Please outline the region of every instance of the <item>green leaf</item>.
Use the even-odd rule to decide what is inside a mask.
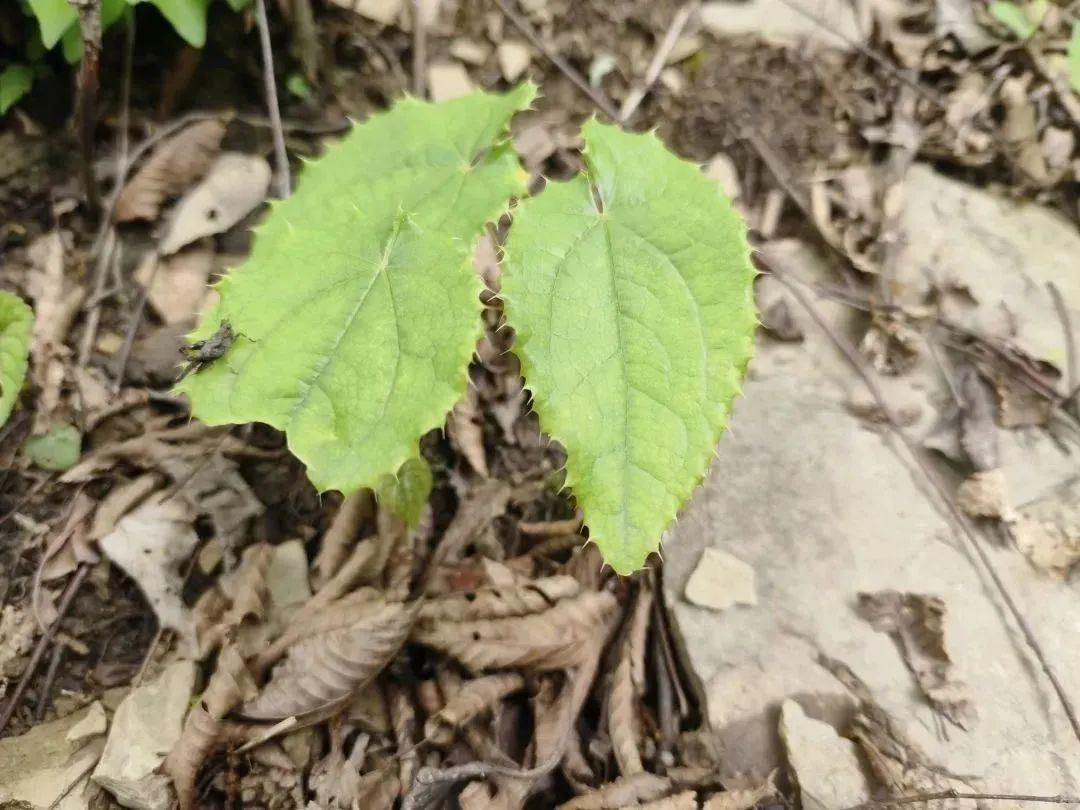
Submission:
[[[4,424],[10,415],[23,383],[27,371],[29,343],[33,320],[33,311],[20,297],[8,292],[0,291],[0,425]]]
[[[34,71],[31,67],[24,65],[10,65],[0,73],[0,114],[5,113],[30,91],[35,77]]]
[[[1071,85],[1076,92],[1080,94],[1080,22],[1076,22],[1073,27],[1067,53],[1067,69]]]
[[[611,567],[624,574],[641,566],[676,513],[705,474],[749,361],[756,322],[752,286],[754,278],[744,224],[717,186],[692,165],[670,154],[653,134],[637,135],[589,120],[584,127],[586,174],[566,183],[554,183],[516,208],[506,247],[502,295],[508,324],[517,331],[517,351],[542,427],[568,451],[567,476],[594,541]]]
[[[179,36],[192,46],[196,48],[202,48],[205,44],[207,28],[207,12],[209,0],[146,0],[159,9],[159,10],[171,24]]]
[[[67,423],[56,423],[48,428],[44,434],[29,438],[22,447],[26,457],[39,468],[58,471],[67,470],[78,461],[81,451],[81,432],[74,426]]]
[[[1019,39],[1026,39],[1032,36],[1037,29],[1037,25],[1021,6],[1008,0],[996,0],[989,5],[988,10],[992,17],[1007,28]]]
[[[418,456],[405,462],[395,475],[384,476],[376,492],[377,501],[388,506],[391,512],[411,527],[415,528],[419,523],[421,513],[431,494],[433,483],[433,476],[429,465],[422,457]]]
[[[295,72],[289,75],[286,81],[286,89],[294,96],[301,99],[306,99],[310,97],[313,89],[301,73]]]
[[[193,339],[209,337],[228,319],[236,338],[226,355],[186,379],[178,388],[191,396],[195,416],[211,424],[261,421],[286,431],[290,448],[308,467],[309,476],[320,490],[374,488],[416,453],[420,436],[441,424],[466,387],[467,367],[481,332],[479,285],[470,254],[485,225],[506,210],[510,197],[523,192],[525,176],[507,140],[507,123],[514,112],[529,105],[536,89],[525,84],[505,95],[475,94],[438,105],[407,99],[358,126],[317,161],[308,164],[292,197],[276,204],[257,234],[249,262],[217,284],[221,302],[203,316]]]
[[[65,0],[28,0],[31,9],[39,25],[42,41],[46,48],[51,49],[72,26],[77,27],[77,11]]]

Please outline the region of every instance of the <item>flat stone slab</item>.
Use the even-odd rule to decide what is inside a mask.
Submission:
[[[984,790],[1039,794],[1076,793],[1080,784],[1080,749],[1053,690],[981,568],[970,559],[962,538],[900,444],[881,426],[859,415],[866,388],[822,330],[793,299],[787,302],[806,339],[799,345],[761,337],[746,385],[709,476],[665,539],[665,588],[686,652],[706,697],[709,719],[725,743],[729,770],[764,775],[783,760],[777,730],[782,701],[794,697],[810,717],[830,721],[843,733],[855,703],[849,691],[816,661],[821,653],[847,664],[870,688],[876,701],[931,761]],[[887,590],[932,595],[944,600],[944,642],[956,678],[964,684],[979,718],[967,732],[948,722],[929,705],[895,642],[856,613],[857,594]],[[1080,593],[1059,578],[1037,571],[1019,551],[988,537],[982,542],[1075,702],[1080,702]],[[1077,460],[1037,431],[1003,434],[1007,471],[1026,499],[1046,496],[1079,472]],[[686,585],[703,554],[712,550],[729,554],[753,567],[758,605],[740,605],[718,612],[692,605],[685,600]],[[881,380],[891,402],[912,409],[915,442],[931,427],[948,398],[942,378],[927,364],[911,376]],[[817,255],[795,242],[768,246],[788,271],[808,280],[834,280]],[[858,340],[856,312],[820,297],[814,304],[839,333]],[[787,295],[773,278],[761,278],[761,295],[769,301]],[[987,256],[983,274],[1027,272],[1009,259],[992,267]],[[1013,282],[997,279],[991,289],[1010,290]]]

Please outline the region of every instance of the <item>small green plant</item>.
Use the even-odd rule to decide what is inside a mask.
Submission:
[[[504,95],[480,93],[439,105],[408,99],[363,124],[306,168],[295,195],[272,206],[245,265],[218,282],[219,303],[204,314],[191,340],[207,340],[228,324],[233,338],[228,350],[178,384],[191,398],[194,415],[211,424],[262,421],[282,430],[319,490],[371,488],[415,513],[431,482],[415,464],[420,436],[441,424],[466,387],[468,366],[481,331],[480,283],[470,261],[485,224],[498,220],[525,191],[525,175],[507,137],[510,118],[531,104],[536,89],[527,83]],[[749,360],[756,321],[752,292],[753,274],[744,225],[714,181],[666,150],[654,134],[630,134],[592,120],[583,127],[585,170],[569,183],[550,183],[542,193],[517,205],[506,247],[502,299],[541,426],[568,450],[567,482],[606,561],[621,574],[639,568],[706,471]]]
[[[0,115],[7,111],[31,90],[35,77],[48,70],[43,59],[45,52],[59,45],[67,62],[73,64],[82,60],[83,46],[76,9],[66,0],[20,0],[26,13],[32,16],[36,22],[39,34],[28,46],[25,61],[7,65],[0,73]],[[100,0],[101,27],[104,32],[122,20],[127,10],[141,3],[152,5],[166,18],[180,37],[193,47],[202,48],[206,41],[208,11],[211,0]],[[242,11],[250,5],[251,0],[225,0],[234,11]]]
[[[1019,39],[1024,40],[1034,35],[1042,21],[1047,9],[1047,0],[1034,0],[1021,4],[1007,0],[996,0],[988,5],[988,11],[995,20],[1004,26]]]
[[[32,310],[20,297],[8,292],[0,291],[0,425],[4,424],[8,419],[23,383],[28,368],[28,350],[33,320]]]

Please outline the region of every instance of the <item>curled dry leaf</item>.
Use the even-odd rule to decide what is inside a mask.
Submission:
[[[340,568],[355,545],[361,526],[370,519],[374,512],[374,497],[370,490],[362,489],[344,498],[323,538],[314,563],[314,585],[320,589]]]
[[[272,169],[263,157],[236,153],[224,153],[213,162],[202,182],[187,193],[178,203],[159,247],[161,255],[169,255],[198,239],[224,232],[244,218],[263,202],[269,189]]]
[[[645,645],[652,602],[652,591],[642,587],[637,594],[626,634],[622,641],[618,662],[612,675],[612,683],[608,698],[607,726],[616,761],[623,776],[629,776],[644,771],[638,745],[639,732],[638,701],[644,692],[645,682]]]
[[[200,700],[188,714],[181,736],[164,761],[163,770],[173,780],[182,810],[192,807],[196,778],[204,760],[221,742],[223,717],[237,705],[255,694],[256,687],[241,657],[234,647],[226,646],[218,657],[217,666]]]
[[[367,810],[392,810],[397,799],[401,792],[401,786],[397,774],[388,767],[381,767],[362,776],[358,788],[359,799],[355,806]]]
[[[266,543],[259,543],[245,549],[240,565],[231,572],[222,577],[216,587],[211,589],[200,598],[193,611],[199,632],[199,655],[204,656],[226,639],[233,638],[237,629],[248,619],[258,622],[265,618],[269,609],[271,599],[268,576],[274,555],[273,547]],[[249,644],[241,646],[246,650]]]
[[[99,540],[109,533],[120,519],[127,514],[147,497],[161,487],[163,480],[161,476],[155,473],[148,473],[113,487],[101,501],[95,512],[90,533],[90,539]]]
[[[524,678],[518,673],[500,673],[467,681],[438,713],[429,718],[425,726],[425,738],[438,745],[446,745],[453,741],[456,732],[509,695],[524,688]]]
[[[376,614],[386,607],[387,602],[380,592],[372,588],[361,588],[336,601],[312,611],[303,610],[294,616],[278,638],[273,641],[259,656],[255,668],[260,673],[277,661],[292,645],[306,638],[343,628]]]
[[[198,543],[198,537],[192,526],[193,516],[190,509],[178,499],[160,495],[152,497],[118,522],[113,530],[99,541],[103,553],[137,583],[149,602],[162,625],[175,630],[194,646],[194,625],[188,610],[181,600],[182,578],[180,569]]]
[[[155,221],[163,204],[169,199],[181,193],[204,176],[219,151],[226,129],[225,123],[215,119],[192,124],[161,143],[150,157],[123,189],[117,200],[113,213],[113,222],[120,223],[141,219]]]
[[[169,257],[161,258],[154,251],[149,251],[136,270],[135,279],[146,292],[149,303],[167,325],[190,324],[201,309],[209,296],[217,294],[209,289],[208,282],[214,267],[215,253],[212,248],[201,245],[194,245]]]
[[[765,783],[755,788],[729,790],[715,794],[704,803],[702,810],[750,810],[762,800],[776,794],[776,789],[773,783],[775,771],[768,778]]]
[[[671,790],[670,780],[648,773],[640,773],[633,776],[623,778],[602,786],[595,790],[581,795],[561,805],[559,810],[614,810],[656,800]]]
[[[429,600],[421,607],[420,616],[421,620],[462,621],[522,616],[543,611],[553,606],[557,601],[578,595],[581,586],[573,577],[558,576],[538,579],[528,582],[503,588],[487,588],[450,594]]]
[[[605,592],[583,594],[560,602],[544,612],[527,616],[487,620],[425,623],[414,630],[413,640],[451,655],[473,672],[497,668],[523,668],[537,670],[563,669],[581,664],[591,653],[598,629],[608,626],[616,612],[617,602],[612,594]]]
[[[475,387],[469,386],[464,397],[457,403],[448,418],[448,428],[451,439],[474,470],[485,478],[489,475],[483,438],[483,418],[480,412],[478,399]]]
[[[960,728],[970,729],[978,719],[975,706],[967,696],[965,686],[954,677],[951,661],[945,648],[944,629],[945,605],[940,598],[929,595],[888,591],[870,593],[859,593],[858,613],[877,630],[888,633],[899,646],[905,661],[925,696],[940,713]]]
[[[399,780],[401,788],[405,793],[409,792],[419,765],[419,754],[416,750],[417,717],[415,708],[406,690],[392,682],[388,687],[389,705],[398,757],[399,767]]]
[[[251,719],[274,720],[323,710],[347,700],[382,671],[407,638],[416,616],[416,604],[391,603],[372,615],[366,616],[348,626],[326,632],[299,642],[290,648],[286,660],[275,669],[269,682],[258,697],[243,706],[242,713]]]
[[[340,721],[335,720],[330,723],[330,749],[324,758],[313,766],[309,782],[319,806],[323,808],[351,808],[360,800],[360,770],[363,766],[370,737],[366,734],[360,734],[354,742],[347,757],[344,751],[344,730]]]
[[[697,810],[698,806],[696,795],[693,791],[685,791],[674,795],[635,806],[640,810]]]

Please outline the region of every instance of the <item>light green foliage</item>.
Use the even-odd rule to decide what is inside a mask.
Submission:
[[[405,462],[395,475],[385,475],[376,491],[376,497],[380,503],[388,506],[392,513],[409,525],[414,528],[418,525],[422,511],[430,496],[433,484],[433,476],[429,465],[422,457],[418,456]]]
[[[25,95],[31,89],[34,79],[34,69],[26,65],[10,65],[0,72],[0,114],[5,113]]]
[[[29,438],[23,446],[24,455],[35,465],[46,470],[62,471],[70,468],[78,461],[81,451],[81,433],[75,426],[65,423],[57,423],[49,427],[44,434]]]
[[[101,25],[104,32],[120,19],[127,8],[144,1],[156,7],[184,40],[194,47],[200,48],[205,44],[207,25],[207,13],[210,0],[102,0],[101,13]],[[67,61],[73,64],[82,58],[83,47],[77,13],[67,0],[27,0],[31,11],[38,22],[42,41],[47,50],[60,43]],[[229,4],[236,10],[240,10],[247,0],[229,0]]]
[[[517,207],[506,248],[502,293],[507,319],[517,333],[517,353],[543,429],[566,448],[567,477],[588,526],[606,561],[620,574],[639,568],[706,471],[750,357],[756,321],[752,290],[753,276],[744,224],[719,189],[694,166],[675,157],[652,135],[633,135],[591,120],[584,127],[586,174],[567,183],[549,184],[543,193]]]
[[[292,197],[276,204],[257,234],[249,261],[219,282],[220,304],[205,313],[193,338],[207,338],[227,319],[237,337],[228,353],[178,386],[191,396],[194,415],[211,424],[261,421],[287,432],[289,447],[308,467],[309,476],[320,490],[374,488],[416,454],[419,437],[440,424],[465,389],[468,364],[481,332],[479,284],[470,256],[484,225],[504,212],[511,197],[523,192],[525,175],[505,136],[510,117],[531,102],[536,88],[524,84],[506,95],[476,94],[437,106],[410,98],[357,127],[321,159],[307,166]]]
[[[0,425],[4,424],[9,417],[27,372],[29,343],[33,320],[33,311],[20,297],[8,292],[0,291]]]
[[[1074,90],[1080,94],[1080,21],[1073,25],[1067,53],[1067,66],[1070,82]]]
[[[207,12],[209,0],[143,0],[153,4],[172,25],[176,31],[187,43],[196,48],[202,48],[205,43],[207,27]],[[128,2],[138,2],[138,0],[128,0]]]
[[[54,47],[68,29],[77,24],[77,11],[65,0],[28,0],[31,9],[39,25],[42,42],[47,49]]]
[[[1046,11],[1046,0],[1036,0],[1022,5],[1008,0],[996,0],[988,5],[990,15],[1020,39],[1030,38],[1036,31]]]

